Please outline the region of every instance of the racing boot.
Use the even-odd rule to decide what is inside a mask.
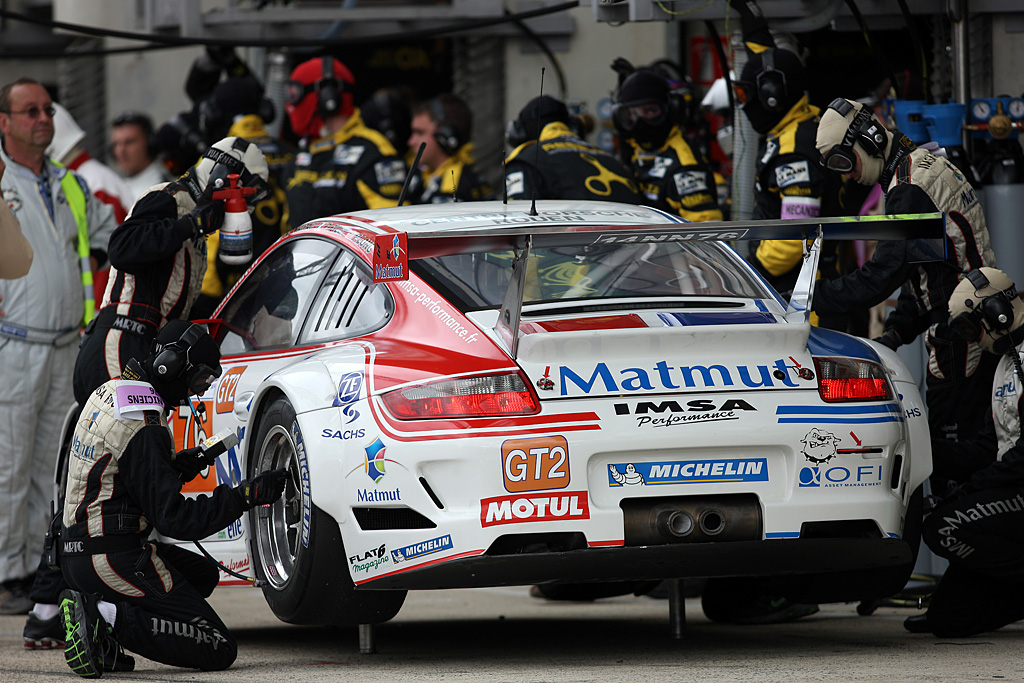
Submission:
[[[65,631],[61,612],[59,611],[48,619],[41,619],[34,611],[30,611],[23,631],[24,647],[31,650],[63,648],[65,643]]]
[[[65,659],[71,669],[80,676],[90,678],[101,678],[103,671],[134,671],[134,659],[126,654],[111,634],[111,630],[100,614],[98,608],[98,601],[95,596],[72,590],[66,590],[61,593],[60,609],[65,629]]]

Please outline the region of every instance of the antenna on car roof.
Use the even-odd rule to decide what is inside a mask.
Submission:
[[[537,122],[537,135],[535,153],[535,169],[538,165],[540,156],[540,138],[541,134],[540,125],[540,112],[538,107],[536,120]],[[535,181],[532,193],[532,203],[529,215],[534,216],[538,215],[536,208],[537,183]],[[540,96],[543,97],[544,89],[543,90],[544,82],[545,67],[541,67],[540,92]]]
[[[455,176],[454,167],[451,172],[453,179],[452,202],[456,203],[459,201],[457,197],[458,181]]]
[[[401,206],[411,182],[412,179],[415,173],[418,173],[418,167],[421,156],[425,148],[425,142],[421,142],[411,166],[408,171],[399,196],[397,206]]]

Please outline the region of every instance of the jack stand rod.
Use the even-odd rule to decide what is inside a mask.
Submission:
[[[669,593],[668,597],[669,607],[670,630],[672,639],[682,639],[684,635],[686,618],[685,611],[685,602],[683,586],[683,579],[674,578],[668,580]]]
[[[375,624],[359,624],[358,628],[359,640],[359,648],[360,654],[376,654],[375,635]]]

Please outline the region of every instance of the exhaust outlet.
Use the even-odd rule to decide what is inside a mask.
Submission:
[[[755,494],[728,494],[724,495],[635,498],[621,499],[620,504],[623,514],[625,545],[630,546],[739,541],[763,540],[763,525],[760,501]]]
[[[699,528],[708,536],[716,536],[722,533],[726,527],[726,517],[720,510],[713,508],[709,508],[702,511],[699,515]]]
[[[690,534],[694,529],[696,525],[693,518],[687,513],[679,510],[673,511],[663,511],[658,515],[657,526],[662,535],[668,538],[683,538]]]

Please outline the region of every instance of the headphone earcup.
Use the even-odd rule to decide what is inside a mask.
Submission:
[[[433,133],[433,137],[443,152],[449,156],[453,156],[462,145],[457,132],[452,125],[439,125]]]
[[[317,92],[317,103],[318,113],[324,117],[334,115],[341,107],[341,89],[339,85],[339,81],[334,77],[333,58],[329,56],[322,56],[322,75]]]
[[[166,346],[155,357],[153,363],[153,368],[162,379],[170,379],[175,377],[182,371],[185,361],[185,357],[182,353],[172,346]]]
[[[1002,293],[987,297],[980,303],[980,311],[986,323],[992,331],[1001,332],[1008,330],[1013,323],[1014,319],[1014,314],[1012,304]]]
[[[787,101],[787,93],[785,75],[774,67],[774,47],[762,52],[762,71],[756,76],[756,83],[758,98],[763,108],[772,112],[780,112]]]

